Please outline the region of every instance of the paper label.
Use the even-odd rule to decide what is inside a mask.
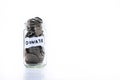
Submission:
[[[27,37],[25,38],[25,42],[24,45],[25,43],[25,48],[28,48],[38,46],[44,46],[44,36],[40,36],[38,37],[30,37],[32,38]]]

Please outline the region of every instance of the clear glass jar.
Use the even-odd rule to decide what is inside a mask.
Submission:
[[[26,25],[26,29],[24,31],[24,65],[28,68],[38,68],[42,67],[46,65],[46,60],[44,46],[45,40],[43,31],[42,27],[42,23],[43,23],[42,19],[38,17],[34,17],[36,18],[32,18],[27,21]]]

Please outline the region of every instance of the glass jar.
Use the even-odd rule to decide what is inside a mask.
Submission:
[[[26,25],[26,29],[24,31],[24,65],[28,68],[38,68],[42,67],[46,65],[45,54],[44,46],[45,40],[43,31],[42,24],[43,22],[41,18],[37,17],[33,18],[32,18],[27,21]]]

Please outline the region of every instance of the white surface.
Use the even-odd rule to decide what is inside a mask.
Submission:
[[[0,3],[0,59],[0,80],[120,80],[120,0],[1,0]],[[38,16],[42,18],[44,22],[43,26],[45,27],[47,35],[46,36],[46,43],[47,61],[47,65],[44,69],[40,70],[33,70],[25,69],[22,62],[23,58],[23,29],[26,28],[24,24],[29,18]]]

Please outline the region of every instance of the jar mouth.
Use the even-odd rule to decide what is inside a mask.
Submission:
[[[34,17],[36,18],[29,19],[27,22],[29,23],[27,24],[34,25],[43,23],[42,19],[38,17]]]

